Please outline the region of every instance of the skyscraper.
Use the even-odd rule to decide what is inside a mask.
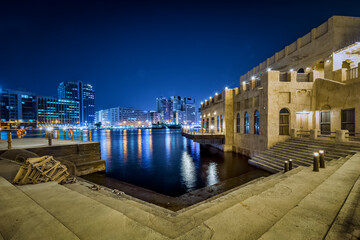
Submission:
[[[188,124],[196,123],[196,110],[195,99],[186,97],[185,99],[184,97],[184,107],[185,117],[183,123]]]
[[[169,98],[163,97],[159,97],[156,99],[157,103],[157,111],[160,115],[161,122],[172,123],[174,123],[173,104],[173,100]]]
[[[80,110],[80,124],[85,125],[89,124],[93,124],[95,120],[95,93],[93,88],[91,84],[84,83],[80,81],[78,82],[60,82],[58,89],[58,95],[60,99],[64,99],[73,100],[79,101]]]

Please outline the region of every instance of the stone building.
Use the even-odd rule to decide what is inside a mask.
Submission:
[[[201,104],[201,118],[202,128],[207,132],[225,135],[225,142],[219,148],[225,151],[232,151],[251,156],[257,152],[267,149],[277,143],[285,140],[292,136],[301,135],[316,138],[333,139],[337,137],[344,141],[354,138],[360,131],[360,95],[356,93],[360,90],[359,68],[360,64],[360,17],[333,16],[326,22],[264,61],[240,77],[240,87],[232,89],[224,89],[220,94],[216,94]]]

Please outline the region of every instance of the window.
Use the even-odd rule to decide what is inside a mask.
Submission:
[[[221,115],[221,132],[223,132],[223,115]]]
[[[260,126],[259,119],[259,112],[256,110],[254,114],[254,134],[259,135],[259,130]]]
[[[343,109],[345,110],[341,110],[341,129],[344,130],[348,130],[350,134],[348,135],[353,136],[354,136],[355,130],[355,109]]]
[[[219,132],[220,128],[220,123],[219,116],[217,116],[217,132]]]
[[[205,119],[203,119],[202,124],[202,128],[205,128]]]
[[[245,134],[249,134],[249,115],[246,111],[245,113],[244,120],[244,132]]]
[[[236,132],[239,133],[240,133],[240,115],[238,112],[236,119]]]
[[[289,111],[286,109],[284,108],[280,110],[279,123],[279,134],[282,135],[289,135],[289,129],[290,123],[289,125],[290,118],[289,120],[290,116]]]
[[[324,135],[330,135],[331,130],[330,115],[330,111],[321,111],[320,114],[320,126],[321,134]]]

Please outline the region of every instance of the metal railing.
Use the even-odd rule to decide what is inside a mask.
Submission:
[[[41,129],[35,130],[15,129],[0,129],[0,140],[7,140],[8,144],[8,149],[12,149],[13,145],[13,139],[43,138],[45,143],[51,146],[54,140],[68,140],[87,141],[92,142],[93,136],[91,130],[76,130],[72,129],[60,130],[45,130]]]

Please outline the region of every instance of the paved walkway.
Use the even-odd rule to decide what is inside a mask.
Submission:
[[[329,163],[326,169],[314,172],[309,167],[300,167],[285,174],[280,173],[260,179],[185,209],[175,212],[135,199],[125,194],[115,194],[105,187],[98,191],[89,190],[90,184],[83,182],[61,186],[53,182],[33,185],[14,186],[1,177],[0,180],[0,232],[4,239],[165,239],[312,239],[320,239],[333,236],[340,233],[343,239],[353,239],[360,231],[359,217],[350,214],[355,208],[358,213],[360,203],[358,195],[360,186],[358,182],[360,171],[360,153],[350,158],[340,158]]]

